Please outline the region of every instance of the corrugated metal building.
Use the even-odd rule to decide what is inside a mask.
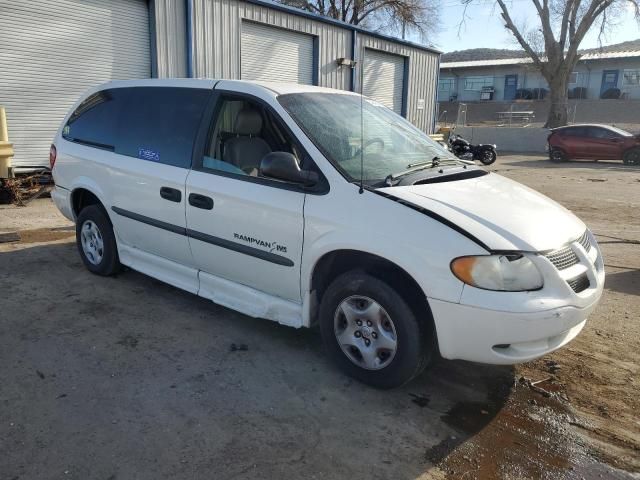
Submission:
[[[35,0],[28,2],[0,1],[0,104],[7,108],[10,136],[15,148],[14,166],[21,167],[47,164],[49,143],[65,112],[85,89],[98,83],[114,79],[158,77],[204,77],[295,82],[362,92],[404,116],[419,128],[430,133],[436,120],[439,52],[430,48],[377,34],[358,27],[264,0],[82,0]]]

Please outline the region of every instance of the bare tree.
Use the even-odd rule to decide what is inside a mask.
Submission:
[[[422,40],[427,33],[435,30],[437,25],[438,11],[436,0],[279,0],[281,3],[352,24],[365,26],[376,30],[401,35],[404,39],[407,32],[416,33]]]
[[[586,34],[593,28],[599,28],[599,38],[606,34],[608,29],[612,27],[612,20],[630,10],[640,22],[640,0],[531,0],[539,20],[537,28],[532,30],[516,26],[509,11],[514,8],[509,0],[496,0],[505,24],[505,28],[510,31],[547,81],[550,89],[550,112],[545,126],[549,128],[566,125],[568,115],[568,83],[569,77],[580,57],[578,49]],[[463,4],[468,5],[475,0],[463,0]]]

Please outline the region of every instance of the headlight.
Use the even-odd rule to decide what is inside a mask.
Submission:
[[[523,254],[510,254],[479,256],[467,256],[454,259],[451,263],[451,269],[455,276],[465,283],[483,289],[499,291],[524,291],[541,289],[543,285],[543,279],[541,273],[532,261]]]

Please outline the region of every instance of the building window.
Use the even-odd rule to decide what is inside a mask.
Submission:
[[[584,73],[580,72],[572,72],[569,76],[569,82],[568,80],[569,85],[576,85],[581,84],[583,83],[583,79]]]
[[[456,80],[454,76],[450,78],[440,78],[438,82],[438,96],[441,101],[448,101],[455,92],[456,90]]]
[[[623,86],[640,86],[640,68],[635,70],[624,70],[623,75]]]
[[[473,76],[465,78],[465,90],[472,91],[481,91],[483,87],[492,87],[494,84],[494,77],[490,76]]]

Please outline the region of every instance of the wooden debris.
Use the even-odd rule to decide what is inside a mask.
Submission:
[[[31,175],[12,178],[0,179],[0,198],[4,199],[5,203],[13,203],[19,206],[25,206],[31,201],[50,191],[52,187],[51,176],[49,172],[41,171]]]

